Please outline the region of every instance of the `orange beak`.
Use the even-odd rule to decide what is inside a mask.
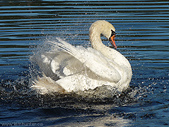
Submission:
[[[115,43],[115,36],[114,34],[111,38],[110,36],[110,42],[115,49],[117,49],[117,47]]]

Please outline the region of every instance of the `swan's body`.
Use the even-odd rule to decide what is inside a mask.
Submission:
[[[53,44],[53,49],[49,52],[39,54],[34,56],[33,58],[37,63],[41,69],[44,74],[44,76],[35,81],[32,87],[38,90],[43,94],[53,92],[74,92],[87,90],[91,89],[95,89],[97,87],[105,85],[111,86],[115,88],[120,92],[124,90],[128,87],[131,80],[132,75],[132,71],[131,66],[127,59],[121,54],[117,51],[104,45],[101,40],[100,35],[102,34],[109,39],[112,39],[113,46],[116,48],[114,40],[114,36],[115,28],[109,22],[102,20],[93,23],[90,28],[89,33],[90,31],[90,41],[93,48],[74,47],[70,44],[58,38],[57,39],[58,42],[49,42]]]

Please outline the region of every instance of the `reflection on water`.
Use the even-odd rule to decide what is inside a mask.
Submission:
[[[169,2],[163,0],[149,1],[98,1],[63,1],[39,0],[35,2],[31,1],[21,1],[12,0],[8,1],[1,1],[0,12],[0,74],[1,82],[0,86],[1,90],[0,93],[1,97],[0,102],[6,102],[7,106],[1,106],[0,110],[2,113],[3,122],[7,123],[11,120],[16,122],[20,119],[26,123],[28,119],[32,122],[40,122],[45,124],[43,125],[77,125],[78,120],[85,125],[98,126],[96,125],[113,126],[122,126],[128,122],[134,125],[139,126],[147,124],[149,126],[159,125],[160,126],[169,124],[167,120],[168,116],[169,93],[167,89],[169,82],[169,42],[168,44],[169,36],[168,28],[169,24]],[[128,97],[120,97],[120,100],[115,99],[115,103],[111,102],[108,104],[109,108],[105,106],[102,111],[98,112],[97,111],[102,108],[95,104],[84,103],[87,110],[85,113],[73,107],[81,103],[76,103],[79,98],[74,101],[70,96],[60,99],[67,103],[72,99],[70,102],[75,103],[66,108],[65,103],[60,107],[65,108],[61,114],[57,116],[55,115],[59,113],[59,110],[53,110],[48,107],[57,107],[59,99],[55,96],[48,100],[49,96],[45,97],[40,97],[30,91],[28,86],[30,78],[30,73],[32,66],[29,60],[30,56],[36,51],[36,47],[43,43],[47,39],[52,39],[59,36],[72,44],[88,46],[89,44],[88,30],[92,22],[100,19],[103,19],[109,21],[115,26],[117,34],[116,43],[120,52],[128,58],[132,66],[133,74],[131,85],[132,90],[127,92],[135,97],[131,99]],[[117,124],[112,117],[116,117],[122,124]],[[39,109],[36,107],[42,107],[45,106],[51,110]],[[36,109],[26,109],[31,106]],[[75,109],[78,114],[72,113]],[[12,103],[12,107],[9,107],[9,103]],[[106,118],[109,122],[104,123]],[[103,42],[108,45],[107,40]],[[10,116],[12,112],[14,116]],[[60,115],[64,113],[64,117]],[[40,121],[37,116],[42,119]],[[106,105],[104,102],[102,106]],[[89,122],[85,124],[86,121],[90,121]],[[136,94],[133,93],[137,90]],[[22,109],[18,107],[24,107]],[[91,124],[93,121],[95,124]],[[99,114],[104,114],[103,116]],[[24,117],[19,117],[19,115]],[[71,108],[72,109],[67,112]]]

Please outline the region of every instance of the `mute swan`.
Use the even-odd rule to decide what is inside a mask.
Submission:
[[[43,73],[43,77],[38,77],[37,80],[33,81],[33,85],[31,87],[36,90],[43,94],[54,92],[58,92],[62,93],[82,91],[91,89],[95,89],[97,87],[105,85],[110,86],[117,89],[120,93],[128,87],[132,77],[132,71],[130,63],[128,61],[122,54],[115,50],[117,47],[115,43],[115,29],[113,25],[108,22],[104,20],[100,20],[93,23],[90,28],[89,31],[90,40],[92,47],[85,48],[81,46],[76,47],[64,41],[59,38],[56,38],[56,42],[50,41],[47,43],[51,43],[53,48],[50,51],[37,54],[31,58],[38,64],[38,65]],[[102,43],[101,38],[100,39],[101,34],[107,38],[111,42],[115,49],[108,47]]]

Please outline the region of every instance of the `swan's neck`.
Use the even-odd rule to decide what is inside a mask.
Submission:
[[[104,29],[102,30],[103,29],[98,29],[94,27],[91,27],[90,30],[90,41],[93,48],[99,51],[105,56],[110,59],[111,59],[119,65],[121,66],[121,65],[123,66],[124,65],[128,67],[129,68],[131,68],[130,64],[126,58],[120,53],[114,49],[111,48],[103,44],[100,35],[101,37],[101,34]]]
[[[102,52],[106,47],[108,47],[103,44],[100,36],[101,36],[102,31],[96,28],[92,27],[90,29],[90,36],[89,34],[90,38],[90,41],[93,48],[101,52]]]
[[[93,48],[99,51],[104,55],[109,58],[110,53],[108,52],[111,52],[111,59],[114,59],[116,57],[116,53],[117,51],[108,47],[102,43],[101,37],[102,29],[98,29],[94,27],[91,27],[90,30],[90,36],[89,34],[90,38],[90,41]]]
[[[93,48],[99,51],[102,51],[105,47],[105,46],[102,42],[101,37],[100,39],[100,34],[96,33],[98,34],[92,34],[90,37],[90,41]]]

